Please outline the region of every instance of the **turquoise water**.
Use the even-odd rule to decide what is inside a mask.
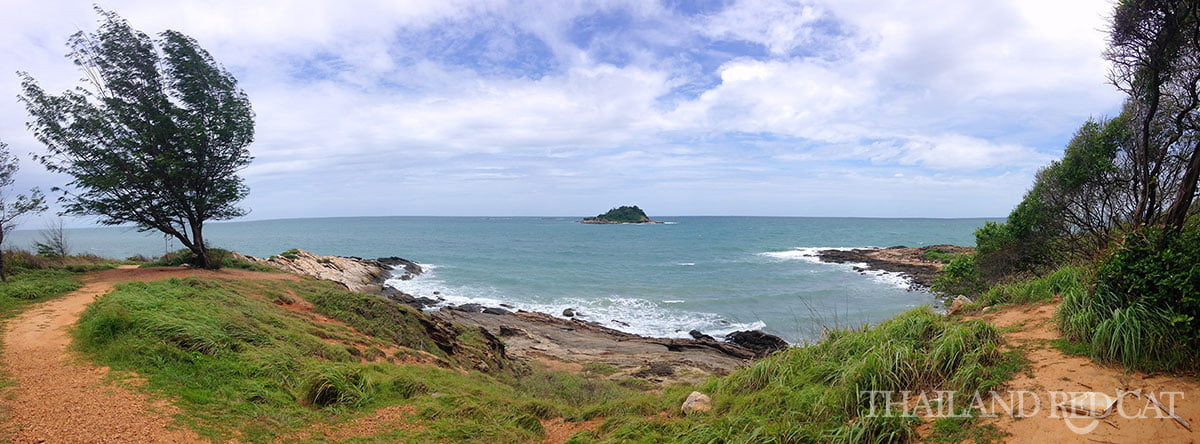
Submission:
[[[429,273],[411,281],[392,281],[395,286],[414,295],[432,297],[435,290],[450,303],[480,302],[492,306],[504,303],[520,308],[557,314],[570,307],[583,313],[585,319],[630,332],[654,336],[683,337],[694,328],[716,336],[745,328],[761,328],[795,342],[816,337],[822,327],[852,326],[881,321],[909,308],[936,302],[930,293],[907,291],[907,283],[891,275],[863,275],[844,265],[818,263],[810,254],[820,248],[918,246],[945,243],[973,246],[973,233],[986,219],[869,219],[847,218],[657,217],[669,225],[586,225],[573,222],[579,218],[360,217],[278,220],[211,224],[206,230],[211,245],[264,257],[295,247],[321,254],[367,257],[400,256],[428,265]],[[74,251],[121,258],[136,254],[157,255],[178,245],[164,245],[163,237],[121,228],[69,229],[67,238]],[[12,246],[30,247],[37,235],[36,231],[16,231],[9,237]]]

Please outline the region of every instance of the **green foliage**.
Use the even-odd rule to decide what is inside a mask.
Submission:
[[[1065,266],[1046,276],[1005,284],[998,284],[991,287],[981,294],[976,301],[978,306],[985,306],[1001,304],[1028,304],[1048,302],[1061,295],[1064,299],[1077,297],[1087,291],[1086,284],[1090,278],[1090,271],[1087,267],[1077,266]]]
[[[1094,358],[1103,362],[1118,363],[1128,368],[1147,370],[1172,370],[1193,369],[1200,358],[1200,323],[1196,322],[1200,314],[1200,267],[1200,230],[1195,219],[1179,234],[1155,228],[1143,228],[1127,234],[1100,265],[1093,288],[1089,291],[1065,297],[1057,315],[1057,321],[1067,340],[1076,346],[1085,346]]]
[[[976,256],[973,252],[955,256],[938,274],[932,286],[933,290],[940,293],[954,295],[960,294],[969,295],[974,295],[984,291],[987,287],[975,262]]]
[[[354,330],[337,324],[316,323],[308,316],[247,294],[290,293],[295,299],[318,300],[317,309],[335,313],[369,313],[380,308],[346,293],[339,303],[328,282],[233,282],[188,278],[146,283],[124,283],[86,309],[75,331],[77,347],[89,358],[118,371],[133,371],[146,380],[145,389],[169,394],[186,413],[190,424],[208,439],[271,442],[316,423],[340,424],[384,406],[406,404],[414,410],[404,423],[382,427],[361,440],[373,442],[529,442],[544,439],[540,419],[658,414],[675,402],[612,382],[535,368],[520,373],[485,373],[433,366],[370,362],[347,353],[347,346],[367,347],[361,358],[382,354],[381,348],[425,343],[405,334],[423,335],[423,331],[388,325],[393,319],[360,319]],[[364,335],[359,328],[373,328],[380,336]]]
[[[96,8],[102,20],[96,33],[79,32],[68,39],[69,57],[84,73],[84,84],[55,96],[44,91],[30,75],[22,72],[22,100],[31,116],[30,128],[47,151],[36,158],[49,170],[73,177],[60,199],[66,213],[99,217],[99,223],[114,225],[132,223],[142,230],[156,230],[175,238],[206,259],[202,229],[205,221],[230,219],[247,213],[234,205],[249,193],[238,173],[252,161],[247,148],[254,138],[254,114],[246,94],[236,85],[236,80],[191,38],[172,30],[164,31],[157,40],[132,28],[117,14]],[[203,260],[206,269],[220,264]]]
[[[617,223],[642,223],[650,221],[645,212],[637,206],[623,206],[614,208],[603,214],[593,217],[586,218],[585,220],[596,220]]]
[[[713,412],[666,423],[650,418],[627,419],[618,424],[605,424],[606,442],[623,442],[626,437],[638,442],[909,442],[915,439],[916,418],[896,415],[868,416],[872,400],[859,394],[866,391],[954,389],[965,397],[998,387],[1025,364],[1017,353],[1000,351],[1001,334],[993,327],[980,321],[955,322],[924,308],[906,312],[873,328],[831,331],[820,343],[784,350],[725,377],[708,381],[698,389],[714,398]],[[681,391],[673,401],[680,404],[687,393]]]
[[[1001,443],[1007,434],[990,424],[984,425],[979,424],[978,412],[972,411],[953,416],[936,419],[932,425],[933,434],[928,438],[929,442],[953,444],[968,441],[979,444]]]
[[[298,258],[300,253],[299,249],[290,249],[279,254],[279,256],[289,260],[294,260]]]
[[[228,268],[262,272],[280,272],[280,270],[271,266],[252,263],[235,257],[232,252],[223,249],[209,248],[207,250],[211,262],[218,265],[222,268]],[[142,263],[142,267],[176,267],[181,266],[204,267],[203,261],[190,249],[183,249],[168,253],[153,261]]]
[[[955,258],[959,256],[958,254],[954,254],[942,249],[936,248],[932,248],[926,251],[921,255],[924,259],[932,261],[940,262],[944,264],[949,264]]]

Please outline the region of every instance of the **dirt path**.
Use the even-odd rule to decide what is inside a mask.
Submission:
[[[107,368],[90,366],[73,358],[68,351],[70,340],[68,330],[92,301],[110,291],[117,281],[149,281],[177,277],[205,277],[229,279],[250,279],[293,280],[299,277],[289,274],[256,273],[237,270],[210,271],[175,268],[136,268],[122,267],[86,276],[82,288],[57,299],[33,306],[7,323],[4,335],[3,368],[17,384],[5,393],[3,402],[4,419],[0,432],[14,443],[67,442],[109,443],[183,443],[204,441],[192,432],[172,426],[172,415],[178,411],[167,402],[106,382]]]
[[[1039,407],[1034,414],[1035,401],[1027,395],[1024,409],[1032,416],[1016,419],[1004,414],[991,422],[1010,435],[1003,441],[1011,443],[1191,443],[1200,441],[1200,383],[1196,378],[1147,375],[1143,373],[1127,373],[1116,367],[1101,366],[1086,357],[1066,356],[1049,342],[1060,337],[1053,319],[1057,303],[1015,307],[984,314],[980,316],[1000,327],[1017,327],[1017,330],[1004,334],[1009,346],[1024,346],[1032,366],[1032,375],[1018,374],[1008,385],[1009,391],[1025,391],[1036,394]],[[1120,404],[1121,410],[1102,420],[1083,418],[1067,419],[1055,405],[1065,402],[1071,392],[1100,392],[1115,397],[1118,389],[1131,391],[1141,389],[1145,393],[1152,393],[1165,404],[1174,399],[1173,411],[1188,421],[1196,432],[1190,432],[1162,413],[1145,397],[1124,397]]]

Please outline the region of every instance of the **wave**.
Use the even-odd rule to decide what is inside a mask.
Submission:
[[[827,250],[834,250],[847,251],[863,247],[803,247],[785,251],[757,253],[758,256],[774,259],[778,261],[797,260],[818,264],[824,264],[819,257],[819,252]]]
[[[734,322],[714,313],[697,312],[668,308],[663,305],[683,303],[683,300],[668,300],[660,302],[616,295],[594,298],[566,297],[543,301],[514,298],[492,287],[478,287],[448,284],[435,273],[439,266],[421,263],[426,272],[409,280],[390,278],[384,284],[414,296],[438,299],[439,303],[427,309],[435,310],[445,306],[472,303],[493,307],[505,306],[511,309],[546,313],[561,318],[564,310],[570,308],[577,313],[577,318],[598,323],[606,327],[625,332],[649,337],[690,338],[689,331],[698,330],[719,339],[735,331],[764,329],[765,322],[758,320],[751,322]]]
[[[692,262],[680,262],[682,263],[678,263],[675,265],[682,266],[695,266],[696,264]]]
[[[879,283],[901,289],[909,289],[912,285],[912,280],[904,275],[898,273],[875,269],[869,269],[869,263],[834,263],[820,261],[819,252],[829,250],[849,251],[855,249],[876,248],[874,247],[802,247],[784,251],[758,253],[758,256],[766,257],[779,261],[797,260],[809,263],[838,267],[847,271],[860,273],[868,276]]]

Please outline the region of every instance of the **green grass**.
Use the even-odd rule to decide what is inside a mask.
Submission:
[[[932,261],[940,262],[944,264],[949,264],[955,258],[959,256],[959,254],[954,254],[942,249],[932,248],[926,251],[921,255],[924,259]]]
[[[925,308],[909,311],[875,327],[833,331],[816,344],[782,351],[722,378],[714,378],[698,386],[676,385],[655,388],[638,379],[610,380],[616,368],[592,363],[579,375],[520,365],[498,358],[485,332],[459,325],[439,324],[420,313],[378,297],[340,291],[328,282],[224,281],[191,278],[121,285],[88,308],[74,332],[78,349],[86,356],[117,371],[134,371],[146,380],[145,389],[167,396],[184,410],[183,421],[209,439],[265,442],[285,437],[314,423],[335,426],[385,406],[408,405],[407,421],[357,439],[368,442],[538,442],[545,436],[541,421],[565,417],[566,421],[602,420],[598,430],[579,432],[570,442],[903,442],[915,439],[918,419],[899,415],[872,417],[864,414],[870,406],[862,390],[953,390],[968,395],[997,388],[1025,365],[1020,351],[1002,352],[1000,331],[981,321],[954,321]],[[711,395],[715,411],[685,417],[677,409],[693,389]],[[311,302],[314,310],[354,328],[311,322],[305,315],[282,306],[286,300]],[[436,366],[376,361],[390,349],[401,348],[391,356],[414,354],[437,357]],[[430,339],[429,332],[457,334],[453,348]]]
[[[239,259],[233,255],[232,251],[209,247],[208,252],[212,261],[219,264],[221,268],[237,269],[261,272],[282,272],[278,269],[267,265],[258,264]],[[174,267],[186,265],[191,266],[200,266],[199,258],[188,248],[164,254],[156,260],[143,262],[131,261],[143,267]]]
[[[983,292],[976,300],[976,307],[1006,304],[1034,304],[1052,301],[1058,295],[1065,299],[1078,296],[1087,292],[1086,284],[1090,278],[1091,270],[1083,266],[1065,266],[1045,276],[1013,283],[995,285]]]
[[[933,434],[926,440],[930,442],[952,444],[968,441],[979,444],[1001,443],[1007,434],[1000,430],[994,425],[988,424],[984,425],[979,423],[978,413],[973,411],[965,415],[935,419],[932,425]]]
[[[955,390],[968,395],[997,388],[1026,364],[1019,352],[1001,352],[999,331],[981,321],[955,322],[924,308],[910,311],[875,327],[831,332],[827,338],[810,346],[785,350],[728,376],[703,383],[698,389],[714,398],[714,411],[685,418],[618,416],[606,420],[599,437],[578,436],[577,442],[718,442],[741,443],[764,442],[904,442],[916,439],[917,418],[898,416],[867,417],[870,401],[859,393],[875,390]],[[686,392],[664,394],[677,406],[682,402]]]
[[[1183,342],[1173,336],[1172,314],[1167,311],[1155,308],[1142,301],[1130,302],[1101,288],[1095,288],[1089,292],[1082,292],[1065,297],[1056,314],[1056,321],[1065,338],[1059,348],[1090,356],[1098,362],[1122,365],[1126,368],[1147,371],[1168,371],[1183,370],[1194,371],[1195,353],[1183,347]]]
[[[315,423],[339,423],[384,406],[402,404],[414,406],[411,421],[422,426],[415,430],[382,430],[365,440],[374,441],[400,439],[410,442],[528,442],[542,439],[540,419],[559,417],[578,419],[624,412],[652,415],[666,408],[656,396],[623,384],[527,367],[492,368],[490,372],[478,372],[468,337],[462,349],[441,350],[424,335],[423,315],[377,297],[334,291],[329,283],[310,280],[299,282],[220,281],[189,278],[146,283],[125,283],[87,308],[74,332],[78,349],[95,361],[119,371],[133,371],[146,379],[146,389],[169,396],[186,412],[185,422],[207,438],[225,440],[235,436],[244,441],[265,442]],[[369,362],[346,350],[353,348],[361,357],[398,345],[445,357],[454,367]],[[303,315],[275,304],[266,292],[273,291],[313,302],[315,310],[350,323],[358,332],[337,325],[313,323]],[[471,328],[451,326],[462,334],[471,337]]]

